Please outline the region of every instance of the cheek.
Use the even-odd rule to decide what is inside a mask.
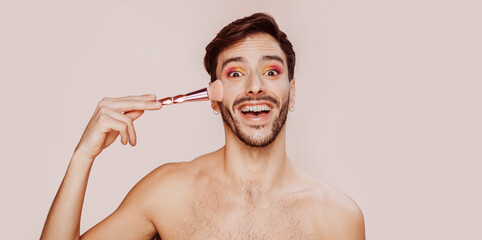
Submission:
[[[285,98],[288,97],[291,86],[289,82],[289,81],[286,80],[286,83],[276,82],[269,82],[269,80],[267,85],[266,83],[266,88],[270,90],[269,91],[281,98]]]
[[[224,96],[223,103],[226,107],[227,106],[231,107],[236,98],[240,93],[239,86],[230,82],[223,82],[224,90]]]

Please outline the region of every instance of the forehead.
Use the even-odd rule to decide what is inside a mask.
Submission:
[[[286,63],[286,57],[279,44],[271,35],[263,33],[257,33],[249,36],[225,49],[218,55],[218,63],[223,63],[226,59],[238,57],[243,57],[249,60],[253,59],[257,61],[260,57],[268,55],[276,55],[282,58]]]

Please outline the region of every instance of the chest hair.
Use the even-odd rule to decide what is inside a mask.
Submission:
[[[190,217],[181,225],[176,239],[205,240],[263,240],[274,239],[285,240],[309,239],[307,232],[309,225],[299,210],[296,199],[289,197],[276,197],[268,195],[258,184],[247,184],[229,189],[220,189],[214,188],[201,193],[196,194],[193,198],[190,205]]]

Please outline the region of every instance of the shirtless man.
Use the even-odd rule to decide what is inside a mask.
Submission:
[[[80,236],[80,225],[81,211],[89,173],[95,158],[120,135],[122,144],[136,145],[136,134],[132,122],[143,114],[144,110],[159,110],[162,106],[154,101],[156,97],[152,95],[134,96],[118,98],[105,98],[100,102],[73,155],[62,183],[51,207],[40,239],[113,239],[214,240],[264,240],[268,239],[285,240],[291,239],[360,240],[365,239],[363,215],[355,202],[340,191],[308,175],[295,166],[286,155],[286,127],[285,122],[289,109],[293,109],[295,104],[294,53],[291,44],[272,18],[265,14],[255,14],[234,22],[225,27],[207,47],[204,63],[212,81],[220,79],[224,86],[224,101],[212,103],[212,108],[221,114],[224,123],[225,137],[225,146],[216,151],[187,162],[164,164],[151,172],[134,186],[117,209],[112,214]]]

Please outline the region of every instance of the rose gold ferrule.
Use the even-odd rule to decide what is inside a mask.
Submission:
[[[204,101],[209,100],[207,88],[204,88],[199,90],[191,92],[185,95],[186,97],[185,102],[198,101]]]

